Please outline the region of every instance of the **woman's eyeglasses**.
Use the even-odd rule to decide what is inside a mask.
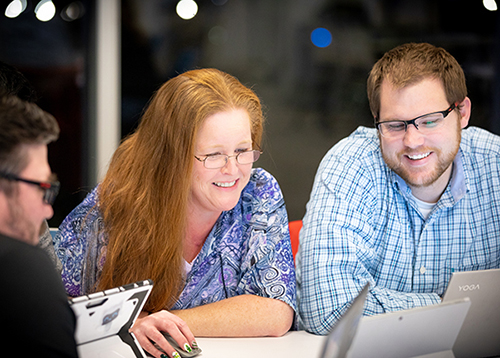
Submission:
[[[12,174],[4,173],[0,173],[0,177],[9,180],[14,181],[18,181],[37,186],[44,192],[43,198],[44,202],[52,206],[59,192],[60,187],[60,183],[58,181],[50,182],[41,182],[24,179],[16,176]]]
[[[224,167],[227,163],[229,159],[235,157],[237,162],[243,165],[247,164],[251,164],[257,161],[262,153],[260,150],[252,150],[248,151],[244,151],[232,156],[230,156],[223,154],[208,155],[203,158],[195,157],[198,161],[203,162],[205,168],[210,169],[216,169]]]

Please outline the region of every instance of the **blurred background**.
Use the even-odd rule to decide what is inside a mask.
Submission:
[[[189,69],[215,67],[233,75],[256,92],[264,105],[266,121],[263,155],[257,164],[274,174],[283,189],[290,220],[302,219],[319,162],[328,149],[359,126],[373,126],[366,96],[366,79],[373,64],[386,51],[405,42],[427,42],[443,47],[455,56],[464,69],[473,109],[470,124],[500,134],[500,21],[495,0],[176,0],[0,0],[0,60],[18,68],[36,88],[39,106],[56,116],[61,128],[60,139],[49,146],[49,162],[62,183],[61,192],[54,206],[55,214],[48,224],[56,227],[97,183],[120,139],[135,128],[152,93],[166,80]],[[100,142],[108,147],[102,155]]]

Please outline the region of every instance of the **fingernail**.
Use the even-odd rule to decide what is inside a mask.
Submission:
[[[181,358],[180,354],[176,351],[175,350],[172,354],[172,357],[175,358]]]
[[[190,345],[186,343],[184,345],[184,350],[189,353],[192,352],[192,349]]]
[[[193,341],[191,345],[194,349],[197,349],[198,347],[197,342],[195,341]]]
[[[161,354],[161,356],[159,357],[163,358],[167,358],[169,357],[165,354]]]

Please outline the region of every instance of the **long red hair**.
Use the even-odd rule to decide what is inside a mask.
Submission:
[[[215,69],[201,69],[187,72],[169,80],[156,92],[146,110],[136,131],[122,142],[113,157],[108,171],[100,186],[99,202],[103,215],[105,229],[109,239],[104,267],[96,289],[102,290],[144,279],[152,279],[155,285],[145,309],[152,312],[171,307],[177,300],[183,286],[183,259],[182,244],[186,231],[187,202],[190,190],[190,180],[194,158],[194,146],[198,129],[206,117],[219,112],[237,108],[245,109],[250,116],[254,148],[260,147],[263,128],[263,117],[260,101],[253,91],[243,85],[234,77]]]

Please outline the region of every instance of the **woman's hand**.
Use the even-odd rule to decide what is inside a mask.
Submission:
[[[180,357],[179,353],[170,345],[161,332],[167,332],[185,351],[189,352],[193,347],[198,347],[194,336],[185,322],[181,318],[163,309],[162,311],[148,315],[144,312],[141,313],[131,330],[143,348],[152,355],[157,358],[165,358],[167,353],[169,357],[176,358]],[[156,348],[154,344],[155,342],[165,353]]]

